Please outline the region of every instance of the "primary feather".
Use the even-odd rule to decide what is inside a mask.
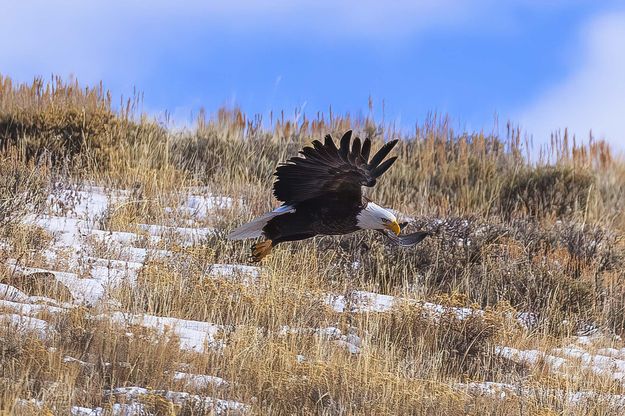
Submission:
[[[362,143],[358,137],[352,141],[352,132],[348,131],[342,136],[338,149],[330,136],[326,136],[323,144],[315,140],[312,147],[308,146],[303,148],[300,152],[301,156],[293,157],[277,168],[275,174],[277,178],[274,184],[274,194],[277,199],[287,204],[294,204],[326,195],[339,193],[348,196],[354,200],[360,199],[362,195],[361,187],[366,186],[370,187],[375,185],[376,179],[386,172],[397,158],[392,158],[380,164],[398,142],[394,140],[387,143],[369,160],[371,141],[367,137]]]

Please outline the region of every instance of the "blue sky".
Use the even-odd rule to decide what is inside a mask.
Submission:
[[[286,0],[209,2],[130,1],[36,0],[17,2],[0,0],[0,72],[22,82],[37,76],[74,76],[83,83],[103,82],[116,95],[130,95],[134,88],[144,92],[144,109],[156,115],[167,109],[179,123],[184,123],[202,106],[210,113],[223,105],[238,105],[249,114],[283,110],[292,115],[297,108],[311,115],[331,109],[338,113],[367,113],[368,96],[372,96],[377,115],[385,102],[385,118],[407,129],[433,112],[450,115],[456,128],[491,131],[496,114],[502,126],[509,119],[541,142],[552,130],[567,127],[584,139],[590,131],[625,150],[625,3],[612,1],[548,0],[509,0],[369,1]]]

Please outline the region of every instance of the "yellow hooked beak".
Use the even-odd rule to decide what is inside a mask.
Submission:
[[[394,221],[383,225],[387,228],[393,232],[397,235],[399,235],[401,230],[399,224],[398,225],[397,221]]]

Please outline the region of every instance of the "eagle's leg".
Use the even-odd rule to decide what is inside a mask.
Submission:
[[[270,239],[252,245],[251,249],[252,253],[252,261],[256,262],[260,262],[263,258],[270,254],[272,250],[273,244],[272,240],[268,240]]]

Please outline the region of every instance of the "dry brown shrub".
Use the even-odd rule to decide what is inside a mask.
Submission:
[[[459,415],[463,406],[461,397],[438,383],[404,377],[386,366],[383,360],[373,360],[351,356],[341,348],[319,339],[303,352],[294,348],[288,338],[273,338],[258,334],[254,336],[247,331],[238,335],[245,337],[232,340],[233,349],[226,351],[229,366],[228,377],[241,384],[240,390],[246,395],[253,395],[257,400],[254,406],[258,413],[285,414],[409,414],[419,413]],[[298,353],[304,353],[305,361],[298,362],[294,356]],[[240,348],[250,344],[253,348]]]
[[[12,223],[0,228],[0,239],[3,239],[7,244],[3,246],[0,250],[1,255],[5,258],[15,259],[21,262],[36,266],[46,262],[44,252],[50,245],[53,239],[52,235],[42,228],[35,225],[29,224]],[[15,274],[12,270],[9,274]]]
[[[200,263],[189,263],[184,256],[178,259],[156,260],[149,263],[139,273],[136,287],[132,289],[123,287],[118,291],[120,300],[132,310],[196,320],[204,320],[218,324],[239,325],[253,324],[261,328],[276,330],[286,325],[297,326],[319,326],[332,316],[332,312],[323,302],[323,298],[314,288],[307,292],[295,282],[282,280],[288,276],[264,276],[265,281],[252,284],[252,280],[244,274],[222,277],[210,275],[210,268],[201,267]]]
[[[539,166],[533,169],[525,167],[520,172],[508,175],[502,189],[499,201],[501,213],[504,217],[511,218],[521,215],[527,215],[542,218],[546,217],[555,218],[569,217],[573,215],[585,212],[594,180],[593,174],[589,170],[579,167],[574,167],[567,165],[556,165],[554,166]]]
[[[31,296],[41,296],[46,297],[64,302],[71,302],[74,300],[70,290],[63,283],[59,282],[53,273],[49,272],[36,272],[25,275],[21,273],[14,273],[5,278],[0,278],[0,282],[8,284]]]
[[[373,339],[384,344],[386,348],[394,349],[408,356],[438,357],[432,361],[439,361],[440,368],[435,369],[438,374],[449,374],[466,372],[470,369],[474,372],[492,346],[493,342],[504,323],[502,317],[492,312],[484,313],[480,311],[463,313],[456,307],[451,307],[439,314],[424,306],[407,303],[403,303],[394,308],[391,312],[382,315],[378,324],[378,330]]]
[[[12,149],[0,154],[0,233],[6,226],[18,224],[26,215],[36,213],[42,209],[47,197],[48,185],[48,171],[45,164],[25,163],[20,158]]]

